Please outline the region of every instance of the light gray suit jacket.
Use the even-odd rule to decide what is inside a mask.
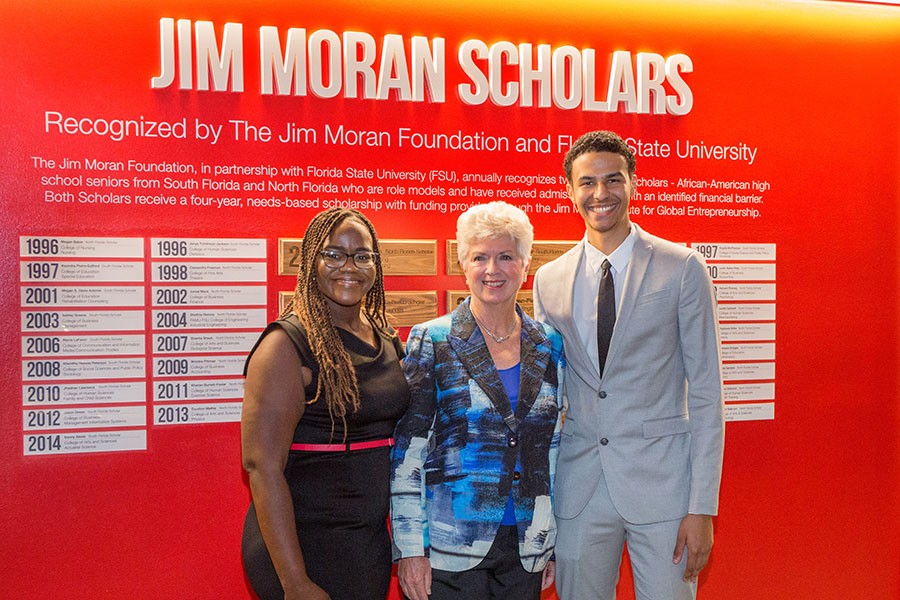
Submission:
[[[602,379],[597,365],[590,360],[577,330],[586,324],[574,322],[572,314],[574,280],[584,256],[584,241],[537,271],[533,285],[535,318],[551,325],[563,334],[567,359],[566,391],[569,403],[560,444],[554,502],[556,516],[572,519],[581,513],[597,486],[602,469],[615,507],[626,521],[641,524],[679,519],[688,513],[716,515],[724,445],[724,415],[715,293],[703,259],[697,252],[650,235],[635,226],[635,244],[625,276],[618,314]]]

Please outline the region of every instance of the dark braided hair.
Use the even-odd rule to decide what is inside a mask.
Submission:
[[[330,413],[333,436],[335,415],[341,419],[346,440],[346,416],[349,411],[356,411],[359,407],[359,396],[356,376],[349,354],[344,348],[323,295],[319,287],[317,269],[320,252],[334,229],[346,219],[355,219],[362,223],[371,235],[374,252],[379,253],[378,238],[371,222],[361,213],[353,209],[337,207],[321,212],[314,217],[307,228],[302,242],[297,286],[293,297],[282,313],[281,318],[295,311],[306,330],[310,346],[319,367],[316,395],[308,403],[313,403],[324,397]],[[364,299],[364,313],[372,325],[381,332],[392,334],[393,330],[388,324],[385,313],[385,300],[381,259],[376,258],[375,265],[376,275],[374,283]]]

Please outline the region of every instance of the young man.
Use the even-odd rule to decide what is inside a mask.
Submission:
[[[713,542],[712,516],[716,514],[724,443],[724,424],[718,331],[714,290],[702,258],[694,251],[650,235],[629,221],[628,208],[634,192],[635,155],[625,142],[613,132],[599,131],[583,134],[570,149],[564,160],[568,193],[586,226],[586,236],[575,247],[537,272],[533,285],[535,317],[562,332],[568,361],[566,386],[569,404],[560,444],[554,501],[557,520],[557,590],[562,600],[613,599],[625,541],[629,551],[637,600],[696,598],[696,578],[707,561]]]

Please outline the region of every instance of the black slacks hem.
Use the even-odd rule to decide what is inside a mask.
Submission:
[[[542,572],[530,573],[523,568],[519,556],[517,527],[513,525],[501,525],[490,549],[484,559],[474,568],[459,572],[455,572],[432,569],[432,589],[431,600],[540,600],[541,592]]]

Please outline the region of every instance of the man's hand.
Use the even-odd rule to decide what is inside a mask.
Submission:
[[[398,578],[404,595],[411,600],[427,600],[431,592],[432,575],[430,561],[427,557],[421,556],[400,559],[398,562]]]
[[[711,515],[689,514],[682,519],[677,536],[673,557],[673,564],[679,564],[684,558],[685,551],[687,555],[687,561],[685,567],[684,580],[696,582],[700,571],[706,566],[713,544],[713,520]]]
[[[547,563],[543,571],[541,591],[546,590],[555,584],[555,572],[556,568],[555,561],[552,560]]]

